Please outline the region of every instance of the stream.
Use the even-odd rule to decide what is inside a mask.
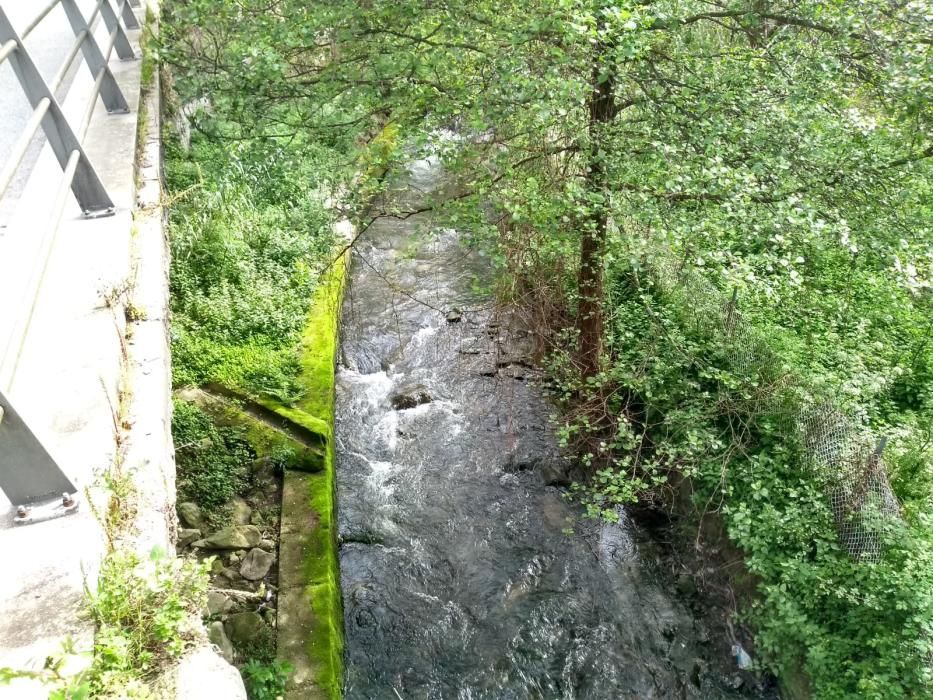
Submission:
[[[479,289],[492,266],[480,253],[464,246],[458,231],[433,227],[429,213],[405,218],[381,217],[358,239],[342,314],[342,344],[337,391],[337,475],[341,579],[345,618],[346,699],[703,698],[765,697],[738,674],[728,652],[710,651],[709,631],[690,606],[679,600],[672,581],[641,555],[647,537],[623,514],[618,525],[587,520],[557,485],[563,464],[548,422],[552,410],[543,397],[529,359],[529,336],[515,319],[495,309]],[[443,182],[440,166],[432,159],[415,161],[392,190],[401,208],[416,207]]]

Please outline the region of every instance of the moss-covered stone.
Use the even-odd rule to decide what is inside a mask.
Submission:
[[[282,468],[311,472],[321,471],[325,468],[327,433],[317,422],[309,420],[299,411],[282,407],[260,405],[261,409],[268,411],[269,415],[256,415],[256,411],[249,411],[250,400],[222,387],[211,386],[204,388],[186,388],[176,393],[178,397],[196,405],[209,415],[216,425],[237,428],[243,432],[243,436],[261,459],[271,458],[279,462]]]

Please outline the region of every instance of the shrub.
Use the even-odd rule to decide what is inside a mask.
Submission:
[[[292,671],[291,666],[286,662],[276,660],[266,663],[252,659],[241,670],[250,700],[279,700],[283,697],[287,680]]]
[[[206,414],[197,407],[186,402],[178,400],[174,402],[173,425],[178,475],[177,488],[180,500],[190,500],[199,504],[212,519],[220,519],[222,507],[245,488],[248,480],[250,463],[256,458],[256,453],[245,438],[235,429],[216,426]]]
[[[133,554],[116,551],[109,554],[103,562],[95,592],[88,591],[88,611],[97,627],[93,664],[82,678],[82,683],[90,689],[90,698],[145,697],[145,679],[159,669],[164,662],[180,657],[189,644],[195,639],[195,621],[206,600],[209,561],[201,563],[191,560],[168,558],[160,550],[153,550],[150,561],[143,563]]]

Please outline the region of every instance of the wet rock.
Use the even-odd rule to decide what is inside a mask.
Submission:
[[[455,323],[460,323],[463,317],[462,313],[459,309],[455,307],[450,310],[446,315],[446,322],[450,324]]]
[[[544,484],[550,486],[568,487],[572,481],[567,464],[557,459],[542,461],[538,467],[538,472]]]
[[[185,528],[192,529],[204,530],[206,525],[206,521],[200,508],[195,502],[183,502],[178,504],[176,508],[179,520]]]
[[[501,368],[499,372],[500,376],[508,377],[519,381],[523,381],[527,378],[529,371],[528,369],[520,365],[508,365],[508,366]]]
[[[236,525],[225,528],[194,544],[197,547],[210,550],[227,550],[248,549],[256,546],[260,543],[262,536],[258,528],[252,525]]]
[[[432,402],[432,397],[427,388],[422,385],[412,385],[403,388],[393,395],[390,400],[392,405],[395,410],[402,410],[414,408],[420,405]]]
[[[177,547],[181,549],[200,539],[201,537],[201,530],[195,529],[182,528],[178,531],[177,542]]]
[[[255,640],[262,634],[265,623],[260,614],[255,612],[244,612],[231,615],[224,625],[225,630],[229,639],[236,645],[242,645],[247,644]]]
[[[232,663],[234,656],[234,649],[232,644],[225,631],[223,622],[218,621],[210,623],[207,627],[207,632],[209,641],[216,646],[223,659],[229,663]]]
[[[693,597],[697,595],[697,589],[696,582],[693,577],[688,574],[680,574],[677,579],[676,584],[676,588],[681,595],[685,597]]]
[[[245,579],[253,581],[259,580],[265,577],[269,571],[276,556],[258,548],[254,548],[245,556],[240,568],[240,575]]]
[[[499,482],[504,486],[512,487],[516,487],[520,486],[521,482],[518,476],[512,473],[506,472],[499,477]]]
[[[692,664],[688,676],[691,684],[698,688],[702,687],[702,678],[707,670],[707,666],[704,660],[700,659],[695,659]]]
[[[740,674],[735,673],[726,680],[726,685],[734,690],[739,690],[744,684],[744,680]]]
[[[534,452],[518,452],[508,455],[504,465],[504,470],[509,473],[517,473],[529,471],[536,472],[545,485],[565,487],[570,485],[572,481],[570,473],[570,464],[566,461],[557,456],[549,456],[543,457]]]
[[[252,514],[252,508],[241,498],[233,498],[227,505],[230,512],[232,523],[239,525],[246,525],[250,523],[250,518]]]
[[[205,609],[207,616],[212,616],[221,615],[230,611],[234,606],[233,601],[224,594],[218,591],[210,591],[207,596],[207,601]]]
[[[354,543],[367,545],[382,544],[384,540],[383,536],[372,530],[363,528],[358,530],[353,530],[339,536],[339,542],[341,545]]]

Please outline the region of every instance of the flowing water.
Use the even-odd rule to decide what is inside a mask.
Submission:
[[[491,266],[479,253],[466,250],[457,231],[433,228],[427,214],[403,218],[380,218],[358,241],[343,314],[342,351],[337,394],[338,500],[341,574],[345,613],[347,698],[497,698],[715,698],[743,696],[702,660],[699,625],[671,593],[669,584],[639,557],[641,537],[630,523],[606,524],[582,520],[578,509],[553,484],[562,464],[547,422],[551,410],[543,399],[526,355],[527,338],[519,326],[486,307],[489,299],[474,291]],[[402,207],[416,207],[441,182],[439,166],[429,159],[413,163],[395,195]]]

